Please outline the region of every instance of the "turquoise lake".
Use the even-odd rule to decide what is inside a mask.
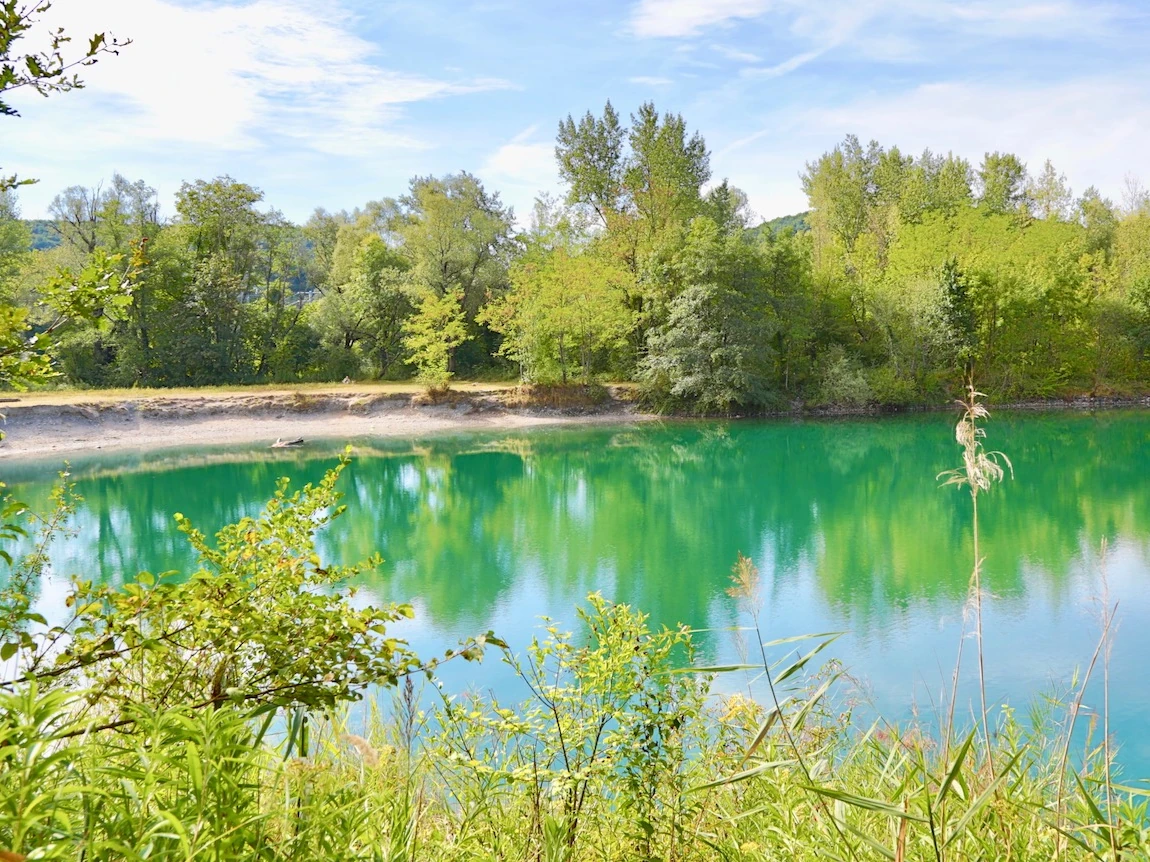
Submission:
[[[939,484],[935,476],[961,462],[950,413],[835,421],[658,422],[404,440],[356,440],[357,455],[340,482],[349,509],[318,541],[328,560],[352,563],[378,550],[386,562],[360,585],[361,598],[413,603],[417,619],[401,631],[421,653],[431,655],[489,628],[520,648],[537,630],[543,614],[574,625],[576,607],[592,590],[647,611],[656,625],[683,623],[708,631],[697,636],[703,662],[738,660],[741,647],[731,628],[747,622],[744,609],[725,593],[737,554],[750,555],[762,573],[762,618],[768,637],[841,630],[847,633],[823,654],[841,661],[855,680],[846,698],[895,718],[935,715],[954,665],[971,567],[970,496]],[[1016,474],[979,502],[985,583],[989,592],[984,621],[988,698],[1023,710],[1043,695],[1064,692],[1076,669],[1086,667],[1099,638],[1102,599],[1119,604],[1111,667],[1111,719],[1127,780],[1150,775],[1150,412],[1118,411],[1093,414],[996,414],[988,427],[988,446],[1008,453]],[[207,532],[260,509],[281,474],[299,482],[318,479],[342,450],[342,440],[273,453],[261,446],[98,454],[72,458],[73,477],[84,500],[72,525],[77,534],[57,543],[38,604],[48,617],[61,612],[71,574],[119,583],[142,571],[190,570],[195,560],[171,520],[178,510]],[[21,499],[42,505],[63,459],[0,460],[0,476]],[[441,674],[446,689],[479,688],[517,697],[509,670],[491,659],[482,665],[447,664]],[[960,709],[968,712],[977,694],[972,673],[960,689]],[[1093,687],[1085,700],[1091,710],[1101,707],[1100,689]]]

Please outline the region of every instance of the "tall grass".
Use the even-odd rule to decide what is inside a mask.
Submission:
[[[1007,707],[991,714],[984,694],[987,657],[982,645],[982,582],[977,527],[979,495],[1004,476],[1010,461],[983,449],[985,411],[972,388],[956,431],[964,466],[942,478],[970,493],[974,524],[970,606],[978,649],[979,708],[968,724],[958,722],[954,692],[940,722],[863,722],[841,695],[842,673],[833,663],[819,669],[820,655],[836,634],[770,639],[757,618],[759,574],[751,559],[739,556],[730,593],[747,607],[756,659],[735,665],[703,667],[694,664],[693,632],[685,628],[653,630],[639,611],[592,595],[581,612],[580,636],[551,622],[521,655],[492,638],[489,645],[530,692],[524,703],[504,704],[485,694],[447,694],[433,684],[422,695],[408,674],[386,710],[375,704],[352,720],[346,713],[215,700],[203,707],[140,702],[127,707],[126,723],[106,729],[84,691],[52,686],[51,676],[0,690],[0,860],[521,860],[918,860],[1137,860],[1150,858],[1150,823],[1145,792],[1119,784],[1113,773],[1106,693],[1099,727],[1079,727],[1087,683],[1099,672],[1105,693],[1116,609],[1103,594],[1100,643],[1084,675],[1064,698],[1040,700],[1024,717]],[[718,695],[714,680],[720,674],[742,674],[748,694]]]

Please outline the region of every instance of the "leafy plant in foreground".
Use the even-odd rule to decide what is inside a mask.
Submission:
[[[326,709],[359,697],[371,685],[393,685],[405,674],[432,669],[438,661],[420,662],[403,641],[389,634],[388,625],[413,615],[409,604],[353,607],[341,586],[364,568],[380,564],[378,555],[356,566],[324,565],[315,551],[314,534],[343,511],[335,487],[347,458],[315,485],[290,494],[284,479],[262,513],[221,529],[214,546],[178,513],[175,521],[200,556],[201,567],[184,580],[179,573],[142,573],[120,589],[78,580],[67,602],[71,614],[66,621],[18,639],[16,670],[0,683],[7,690],[34,679],[42,686],[85,688],[87,700],[105,725],[120,726],[134,721],[124,710],[130,704],[219,708],[223,703]],[[473,642],[446,655],[478,658],[479,646]]]

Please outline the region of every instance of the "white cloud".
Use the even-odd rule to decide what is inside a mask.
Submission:
[[[481,167],[479,175],[489,189],[498,189],[505,204],[513,205],[519,225],[525,227],[530,216],[536,196],[541,192],[557,192],[559,184],[554,143],[530,140],[537,133],[538,126],[531,126],[491,153]]]
[[[674,83],[672,79],[664,77],[646,76],[636,76],[628,79],[629,83],[644,86],[651,86],[660,87],[670,85]]]
[[[642,37],[679,37],[693,35],[709,27],[727,23],[732,20],[756,18],[766,12],[772,5],[771,0],[640,0],[632,15],[631,27],[635,35]]]
[[[1044,87],[1004,85],[998,81],[924,84],[904,93],[868,96],[843,105],[764,117],[764,129],[719,147],[713,158],[716,176],[726,175],[749,194],[754,208],[770,217],[807,208],[797,177],[804,165],[850,133],[916,154],[928,147],[936,152],[952,151],[977,165],[986,151],[1014,151],[1036,172],[1049,157],[1079,193],[1091,184],[1116,201],[1120,199],[1124,174],[1145,172],[1145,141],[1150,134],[1150,95],[1131,78],[1094,77]]]
[[[729,46],[718,44],[711,44],[711,49],[722,56],[728,59],[736,62],[753,64],[761,62],[762,58],[758,55],[747,51],[743,51]]]
[[[82,72],[88,86],[83,93],[55,97],[45,103],[33,94],[20,93],[18,105],[27,117],[5,123],[5,167],[47,177],[64,173],[76,162],[143,162],[179,152],[253,154],[268,149],[278,156],[292,149],[319,156],[378,157],[382,152],[425,148],[431,144],[404,127],[404,107],[416,102],[509,87],[505,81],[483,78],[437,79],[387,68],[380,62],[376,47],[356,34],[354,20],[337,6],[317,0],[248,0],[227,4],[178,5],[174,0],[117,0],[113,3],[95,3],[90,0],[56,0],[43,25],[61,21],[79,42],[91,32],[107,31],[134,40],[116,57],[107,57]],[[77,141],[85,151],[77,158]]]
[[[800,53],[772,66],[766,67],[748,67],[740,73],[745,77],[768,78],[778,77],[797,69],[824,54],[827,49],[818,49]]]
[[[805,0],[638,0],[630,16],[631,33],[642,38],[678,38],[694,36],[706,30],[770,16],[781,18],[793,34],[821,43],[837,43],[856,33],[863,25],[880,19],[899,29],[922,22],[949,27],[969,27],[984,36],[1021,36],[1039,38],[1097,32],[1119,13],[1108,4],[1078,0],[905,0],[821,0],[815,4]]]

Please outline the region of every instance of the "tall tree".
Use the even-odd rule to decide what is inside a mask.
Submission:
[[[0,301],[4,301],[7,297],[10,279],[14,276],[23,257],[27,255],[30,247],[31,239],[30,231],[20,219],[20,211],[14,189],[0,191]]]
[[[620,123],[618,115],[609,100],[600,119],[588,111],[577,125],[571,115],[559,123],[555,152],[561,178],[568,186],[567,200],[569,204],[585,205],[594,211],[603,226],[607,226],[610,215],[619,211],[624,193],[623,184],[626,167],[624,149],[626,130]]]
[[[714,221],[724,233],[737,233],[747,228],[753,216],[746,193],[731,184],[726,178],[719,184],[710,189],[703,198],[702,212]]]
[[[1095,186],[1089,186],[1075,204],[1077,218],[1086,230],[1086,250],[1091,253],[1108,253],[1113,245],[1118,218],[1116,208],[1111,200],[1102,196]]]
[[[624,343],[634,321],[625,301],[633,278],[627,270],[588,251],[573,254],[563,247],[527,257],[512,268],[510,290],[484,308],[482,317],[489,327],[505,337],[499,352],[518,363],[524,380],[530,382],[567,381],[577,367],[583,383],[589,383],[597,354]]]
[[[762,254],[738,236],[725,236],[712,220],[703,216],[693,221],[676,266],[686,286],[671,300],[665,320],[647,333],[647,353],[640,363],[640,378],[652,399],[689,404],[698,410],[727,412],[736,407],[760,408],[777,401],[777,366],[774,348],[778,341],[778,317],[771,297],[763,288],[773,280],[764,270]]]
[[[396,232],[402,240],[403,253],[411,263],[413,275],[437,295],[442,296],[455,289],[460,289],[465,311],[472,320],[490,290],[498,292],[505,284],[514,213],[502,204],[497,193],[488,192],[478,178],[466,172],[442,177],[417,177],[411,181],[409,193],[400,199]]]
[[[105,245],[114,249],[124,249],[133,242],[153,238],[160,226],[158,193],[143,180],[130,181],[120,174],[114,173],[110,187],[103,196],[103,204],[98,215],[98,230],[100,241]]]
[[[808,163],[801,183],[811,205],[811,220],[815,235],[816,253],[822,255],[833,246],[837,246],[845,256],[849,267],[858,240],[868,225],[870,209],[875,199],[875,172],[883,150],[874,140],[864,149],[856,135],[848,135],[844,141],[812,163]]]
[[[406,259],[399,250],[391,247],[372,229],[370,217],[362,216],[355,223],[341,225],[332,255],[332,266],[323,288],[323,297],[316,305],[315,322],[324,341],[351,358],[351,351],[355,351],[356,363],[366,358],[377,375],[384,375],[400,358],[400,345],[403,323],[413,313],[417,290]]]
[[[1035,214],[1044,219],[1066,219],[1070,217],[1074,201],[1072,193],[1066,182],[1065,175],[1056,171],[1051,161],[1047,159],[1040,175],[1032,180],[1028,188],[1027,196],[1034,207]]]
[[[711,177],[710,156],[703,138],[696,132],[688,136],[685,120],[680,114],[659,114],[653,103],[643,103],[632,117],[628,139],[631,153],[624,176],[627,191],[638,215],[647,225],[647,235],[653,235],[675,223],[684,224],[700,211],[702,189]]]
[[[972,187],[974,173],[970,162],[949,152],[937,170],[931,204],[933,209],[947,215],[953,215],[961,209],[970,206],[973,201]]]
[[[1026,201],[1027,181],[1027,170],[1025,165],[1015,154],[995,152],[985,155],[978,172],[979,195],[978,204],[989,212],[1001,214],[1018,211]]]
[[[64,243],[68,244],[84,254],[91,254],[99,245],[99,226],[100,216],[107,199],[101,184],[92,188],[76,185],[65,189],[55,197],[49,206],[49,213],[56,223],[56,228]]]

